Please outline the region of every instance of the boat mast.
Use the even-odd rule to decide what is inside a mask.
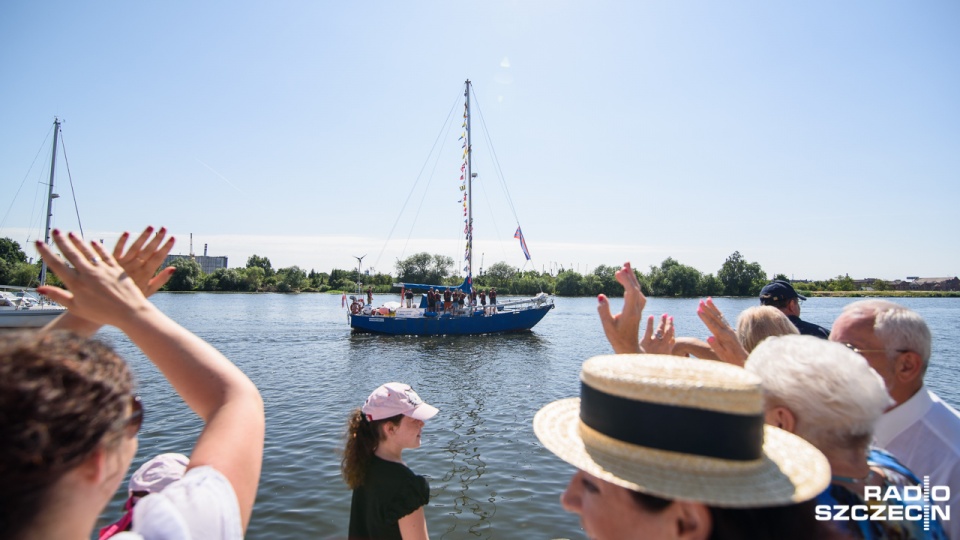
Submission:
[[[473,246],[473,229],[472,206],[472,156],[471,133],[470,93],[471,82],[468,78],[465,82],[465,105],[467,114],[466,123],[467,169],[466,167],[467,181],[467,198],[468,220],[467,226],[468,234],[467,241],[469,245],[468,256],[468,272],[467,276],[470,281],[471,292],[473,288],[472,264]]]
[[[50,169],[47,210],[44,243],[50,245],[50,240],[51,222],[53,213],[52,210],[53,200],[58,197],[54,192],[55,167],[56,161],[58,138],[60,127],[60,123],[59,118],[55,117],[54,135]],[[40,287],[44,285],[46,281],[47,267],[46,261],[41,258],[41,268],[39,280]]]

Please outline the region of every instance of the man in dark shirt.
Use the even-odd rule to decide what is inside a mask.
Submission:
[[[798,294],[789,282],[781,280],[775,280],[762,288],[760,295],[760,305],[769,305],[777,308],[786,315],[802,335],[810,335],[824,339],[829,337],[830,331],[823,327],[801,320],[799,316],[801,310],[799,302],[807,298]]]

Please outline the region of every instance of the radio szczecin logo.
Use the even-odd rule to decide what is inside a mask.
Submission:
[[[885,489],[879,486],[864,486],[864,504],[852,505],[817,505],[815,509],[817,521],[923,521],[923,530],[929,530],[930,521],[950,521],[950,508],[948,504],[950,497],[950,486],[929,486],[929,477],[923,476],[923,486],[905,486],[900,488],[892,486]]]

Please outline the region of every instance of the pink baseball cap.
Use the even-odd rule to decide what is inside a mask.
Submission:
[[[128,486],[130,494],[143,491],[151,493],[158,493],[168,485],[181,479],[184,475],[189,464],[189,460],[185,455],[176,453],[165,453],[157,456],[146,462],[131,476]]]
[[[397,382],[390,382],[382,385],[372,392],[361,409],[368,421],[376,421],[402,414],[422,421],[426,421],[436,415],[440,410],[424,402],[409,385]]]

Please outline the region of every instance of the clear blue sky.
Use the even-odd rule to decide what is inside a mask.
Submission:
[[[704,272],[715,272],[735,249],[773,273],[799,278],[949,276],[960,275],[960,3],[955,1],[733,2],[248,2],[36,2],[9,0],[0,5],[0,234],[22,242],[39,237],[37,205],[47,154],[37,157],[55,115],[61,118],[84,231],[109,243],[123,230],[166,224],[179,239],[175,252],[188,253],[188,234],[194,233],[194,251],[229,256],[231,266],[242,266],[250,254],[267,255],[276,267],[349,268],[365,253],[364,265],[391,272],[394,260],[422,250],[462,258],[457,160],[426,161],[439,132],[447,153],[455,151],[457,131],[441,128],[467,77],[472,81],[511,199],[505,200],[494,166],[479,164],[487,145],[474,133],[480,179],[475,193],[477,261],[525,264],[513,233],[519,219],[538,270],[556,264],[585,270],[629,260],[642,269],[671,256]],[[66,175],[61,173],[56,225],[76,228]],[[427,164],[405,210],[400,208]]]

